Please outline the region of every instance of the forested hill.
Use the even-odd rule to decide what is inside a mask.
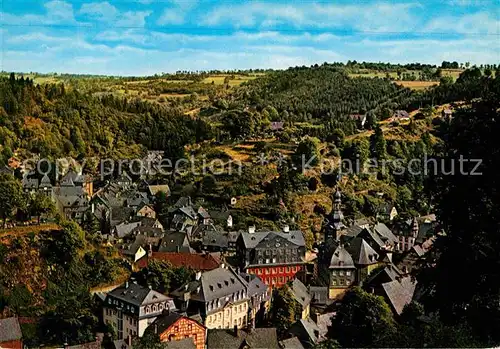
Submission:
[[[98,98],[67,87],[63,84],[34,85],[33,80],[23,78],[17,79],[11,74],[11,78],[0,78],[0,140],[1,160],[9,159],[14,149],[24,149],[33,153],[37,153],[44,157],[108,155],[115,157],[125,157],[135,155],[146,149],[168,150],[166,152],[178,152],[184,145],[199,141],[210,136],[209,127],[203,122],[184,115],[182,110],[152,103],[135,98],[117,97],[110,95]]]
[[[386,79],[374,78],[350,78],[345,72],[332,67],[324,66],[307,68],[291,68],[285,71],[271,73],[262,78],[251,81],[242,86],[234,95],[234,102],[254,106],[259,110],[271,104],[280,113],[284,114],[294,121],[305,121],[313,119],[320,119],[324,120],[356,113],[363,114],[369,111],[380,112],[385,106],[393,109],[406,106],[411,95],[410,90],[397,85]]]

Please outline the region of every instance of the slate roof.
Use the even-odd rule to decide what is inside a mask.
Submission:
[[[367,238],[369,237],[381,248],[385,246],[385,244],[380,235],[376,233],[376,232],[369,228],[365,228],[357,235],[360,236],[366,236]]]
[[[311,297],[307,288],[300,280],[296,279],[294,279],[291,285],[290,289],[293,296],[303,308],[307,307],[310,303],[311,301]]]
[[[378,255],[372,247],[363,239],[359,237],[355,237],[346,248],[353,258],[354,263],[357,265],[370,265],[376,263],[378,258]]]
[[[319,329],[319,341],[322,341],[327,339],[328,330],[332,323],[332,318],[334,314],[335,313],[323,313],[325,314],[320,314],[316,315],[316,324]]]
[[[281,341],[281,347],[284,349],[304,349],[304,346],[303,346],[298,338],[294,336],[294,337],[289,338]]]
[[[130,219],[134,213],[134,209],[130,207],[114,206],[116,207],[111,207],[110,214],[110,219],[111,223],[113,226],[122,222],[124,222]]]
[[[145,305],[151,303],[163,301],[170,301],[172,299],[158,292],[142,286],[137,284],[133,282],[128,282],[128,288],[126,284],[125,284],[113,290],[108,293],[108,297],[112,296],[117,299],[121,300],[129,304],[132,304],[138,306]]]
[[[174,340],[162,343],[164,348],[167,349],[196,349],[196,346],[193,340],[193,338],[183,338],[185,339],[178,340]]]
[[[345,248],[343,245],[339,245],[333,254],[330,263],[330,268],[353,268],[355,267],[354,262],[351,255],[350,254]]]
[[[364,228],[359,225],[355,224],[350,226],[345,230],[345,235],[349,237],[356,237]]]
[[[171,294],[175,295],[187,292],[191,292],[191,299],[204,302],[208,302],[214,300],[223,298],[247,289],[247,282],[230,267],[224,268],[219,266],[219,268],[204,272],[199,280],[192,281],[182,286]]]
[[[412,281],[411,277],[405,277],[398,280],[392,281],[382,284],[383,291],[389,303],[394,311],[399,315],[401,314],[405,305],[410,303],[412,300],[415,292],[416,282]]]
[[[305,241],[302,233],[299,229],[298,231],[291,231],[287,233],[283,232],[273,232],[267,231],[250,233],[246,231],[241,232],[241,236],[243,240],[244,244],[247,249],[255,248],[263,239],[267,237],[267,238],[271,239],[276,235],[281,237],[298,246],[305,246]]]
[[[196,219],[197,218],[197,214],[193,207],[191,206],[187,206],[179,208],[179,211],[186,215],[190,218],[192,219]]]
[[[134,222],[130,223],[121,223],[115,226],[115,231],[118,237],[121,238],[122,238],[130,234],[131,234],[132,230],[140,225],[140,222]]]
[[[322,305],[326,305],[330,303],[328,292],[329,292],[327,286],[309,286],[309,293],[311,296],[311,300],[312,304]]]
[[[190,253],[195,251],[190,247],[187,234],[183,232],[172,232],[164,235],[161,240],[160,245],[158,251],[161,252],[179,252]]]
[[[0,343],[9,341],[20,340],[22,336],[21,328],[17,317],[9,317],[11,318],[0,319]]]
[[[381,236],[382,240],[389,242],[391,244],[396,244],[398,243],[398,239],[386,225],[382,223],[378,223],[374,226],[373,230]]]
[[[290,328],[290,333],[298,335],[301,337],[301,333],[306,334],[308,338],[300,338],[304,344],[304,342],[309,345],[313,345],[318,343],[319,339],[320,329],[314,321],[310,318],[306,319],[301,319],[293,324]]]
[[[148,327],[152,326],[153,329],[155,324],[157,327],[158,333],[162,333],[179,320],[184,317],[180,314],[175,312],[171,312],[169,313],[163,314],[161,315],[149,326]]]
[[[426,251],[419,245],[414,245],[413,244],[412,249],[416,253],[418,257],[420,257],[424,255]]]
[[[398,118],[407,118],[409,117],[409,113],[406,111],[402,110],[398,110],[394,112],[393,117]]]
[[[234,330],[220,329],[209,329],[207,332],[207,348],[214,349],[240,349],[246,346],[247,344],[248,348],[270,349],[279,348],[276,329],[274,328],[257,328],[251,331],[243,330],[238,330],[238,334],[235,335]]]
[[[211,218],[211,217],[207,210],[206,210],[202,207],[200,206],[198,209],[198,215],[200,215],[203,219],[207,219]]]
[[[248,296],[251,297],[267,292],[268,288],[268,287],[257,275],[245,273],[240,273],[240,276],[244,278],[248,284]]]
[[[227,248],[229,243],[228,235],[221,231],[215,230],[208,230],[204,232],[202,240],[202,244],[205,246],[210,246],[222,248]]]

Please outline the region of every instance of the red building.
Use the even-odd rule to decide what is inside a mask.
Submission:
[[[302,276],[306,273],[305,252],[305,243],[302,231],[290,231],[287,226],[280,232],[272,232],[268,231],[260,232],[256,232],[254,227],[250,227],[249,232],[242,232],[239,237],[237,243],[237,253],[238,257],[241,262],[241,267],[248,273],[258,275],[269,287],[279,287],[293,279],[298,275]]]
[[[22,334],[19,322],[16,317],[10,317],[12,318],[0,319],[0,348],[19,349],[23,349],[22,338]]]
[[[206,327],[194,320],[185,316],[171,312],[173,313],[164,314],[159,317],[152,323],[148,329],[148,331],[151,329],[157,333],[161,342],[182,341],[180,340],[191,339],[195,345],[197,349],[204,349],[206,340]]]

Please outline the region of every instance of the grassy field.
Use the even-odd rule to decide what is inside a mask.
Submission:
[[[229,77],[229,82],[228,82],[230,86],[238,86],[241,84],[250,80],[256,79],[258,77],[257,75],[253,75],[249,76],[245,75],[223,74],[219,74],[221,75],[213,75],[206,78],[202,81],[203,83],[219,85],[223,85],[226,78],[227,77]]]
[[[407,87],[416,90],[423,90],[432,86],[436,86],[440,83],[436,81],[396,81],[395,83],[404,87]]]

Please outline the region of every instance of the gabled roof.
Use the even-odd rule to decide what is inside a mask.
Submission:
[[[248,284],[248,296],[250,297],[267,292],[268,288],[268,287],[257,275],[253,274],[244,273],[240,273],[240,276],[244,278]]]
[[[180,320],[184,318],[185,319],[193,324],[197,325],[204,328],[204,326],[194,320],[175,312],[169,312],[161,315],[148,327],[154,328],[155,324],[158,332],[160,334],[164,332],[169,329],[172,325],[176,323]]]
[[[281,347],[284,349],[304,349],[304,346],[303,346],[298,338],[294,336],[294,337],[289,338],[281,341]]]
[[[312,304],[321,305],[327,305],[331,303],[329,297],[328,291],[328,287],[326,286],[309,286],[308,289],[311,296],[312,301],[311,299]]]
[[[243,241],[246,248],[249,249],[255,248],[258,244],[266,238],[271,239],[278,236],[287,240],[291,243],[298,246],[305,246],[305,241],[303,235],[301,231],[291,231],[287,233],[283,232],[272,232],[268,231],[260,232],[249,233],[248,231],[241,232],[241,237]]]
[[[115,226],[115,230],[116,234],[119,238],[122,238],[130,234],[134,228],[135,228],[140,225],[140,222],[134,222],[130,223],[121,223]]]
[[[186,267],[196,271],[207,271],[215,269],[220,266],[220,262],[211,255],[207,254],[167,252],[153,252],[151,259],[165,261],[169,262],[172,266],[177,267]]]
[[[11,318],[0,319],[0,343],[9,341],[20,340],[22,336],[21,328],[17,317],[9,317]]]
[[[381,285],[388,301],[394,311],[399,315],[401,314],[403,310],[405,305],[410,303],[412,300],[415,292],[416,282],[412,281],[411,277],[405,277],[398,280],[388,282]]]
[[[380,249],[381,248],[385,246],[385,244],[383,240],[382,240],[380,235],[374,231],[369,228],[365,228],[357,235],[363,237],[366,239],[370,239],[374,241]]]
[[[310,303],[311,301],[311,297],[307,288],[300,280],[296,279],[294,279],[291,285],[290,291],[295,299],[303,308],[307,307]]]
[[[245,330],[238,330],[236,335],[234,330],[222,329],[209,329],[207,332],[207,348],[214,349],[240,349],[244,348],[259,349],[278,349],[279,347],[277,336],[276,328],[258,328],[249,331]]]
[[[125,302],[131,304],[138,306],[145,305],[151,303],[163,301],[170,301],[170,298],[158,292],[142,286],[135,283],[128,283],[128,288],[126,284],[121,286],[115,289],[108,293],[108,295]]]
[[[310,318],[306,319],[301,319],[293,324],[290,328],[290,333],[300,336],[301,341],[308,346],[312,346],[319,342],[320,329],[314,321]],[[307,338],[303,338],[302,334],[306,334]]]
[[[207,219],[211,218],[211,217],[207,210],[205,210],[201,205],[198,209],[198,215],[200,215],[203,219]]]
[[[185,292],[191,292],[191,299],[206,302],[232,295],[243,290],[246,290],[248,285],[246,281],[231,268],[220,267],[216,269],[202,273],[200,279],[187,283],[172,293],[173,294],[182,294]]]
[[[193,340],[194,339],[190,337],[188,338],[184,338],[179,340],[175,340],[169,341],[162,343],[164,348],[167,349],[196,349],[196,346]]]
[[[165,235],[161,241],[158,252],[188,252],[186,253],[195,252],[191,248],[189,243],[187,234],[183,232],[172,232]]]
[[[392,244],[394,244],[398,243],[398,239],[386,225],[382,223],[378,223],[374,226],[373,230],[377,233],[379,234],[383,241],[386,241]]]
[[[330,268],[355,268],[354,263],[352,257],[349,252],[345,249],[343,245],[339,245],[335,251],[334,252],[332,256],[330,264]]]
[[[148,188],[150,195],[155,196],[157,193],[162,192],[169,196],[170,192],[170,189],[168,185],[166,184],[162,184],[164,185],[149,185]]]
[[[377,263],[378,255],[372,247],[363,239],[359,237],[355,237],[346,248],[353,258],[354,263],[357,265],[369,265]]]

